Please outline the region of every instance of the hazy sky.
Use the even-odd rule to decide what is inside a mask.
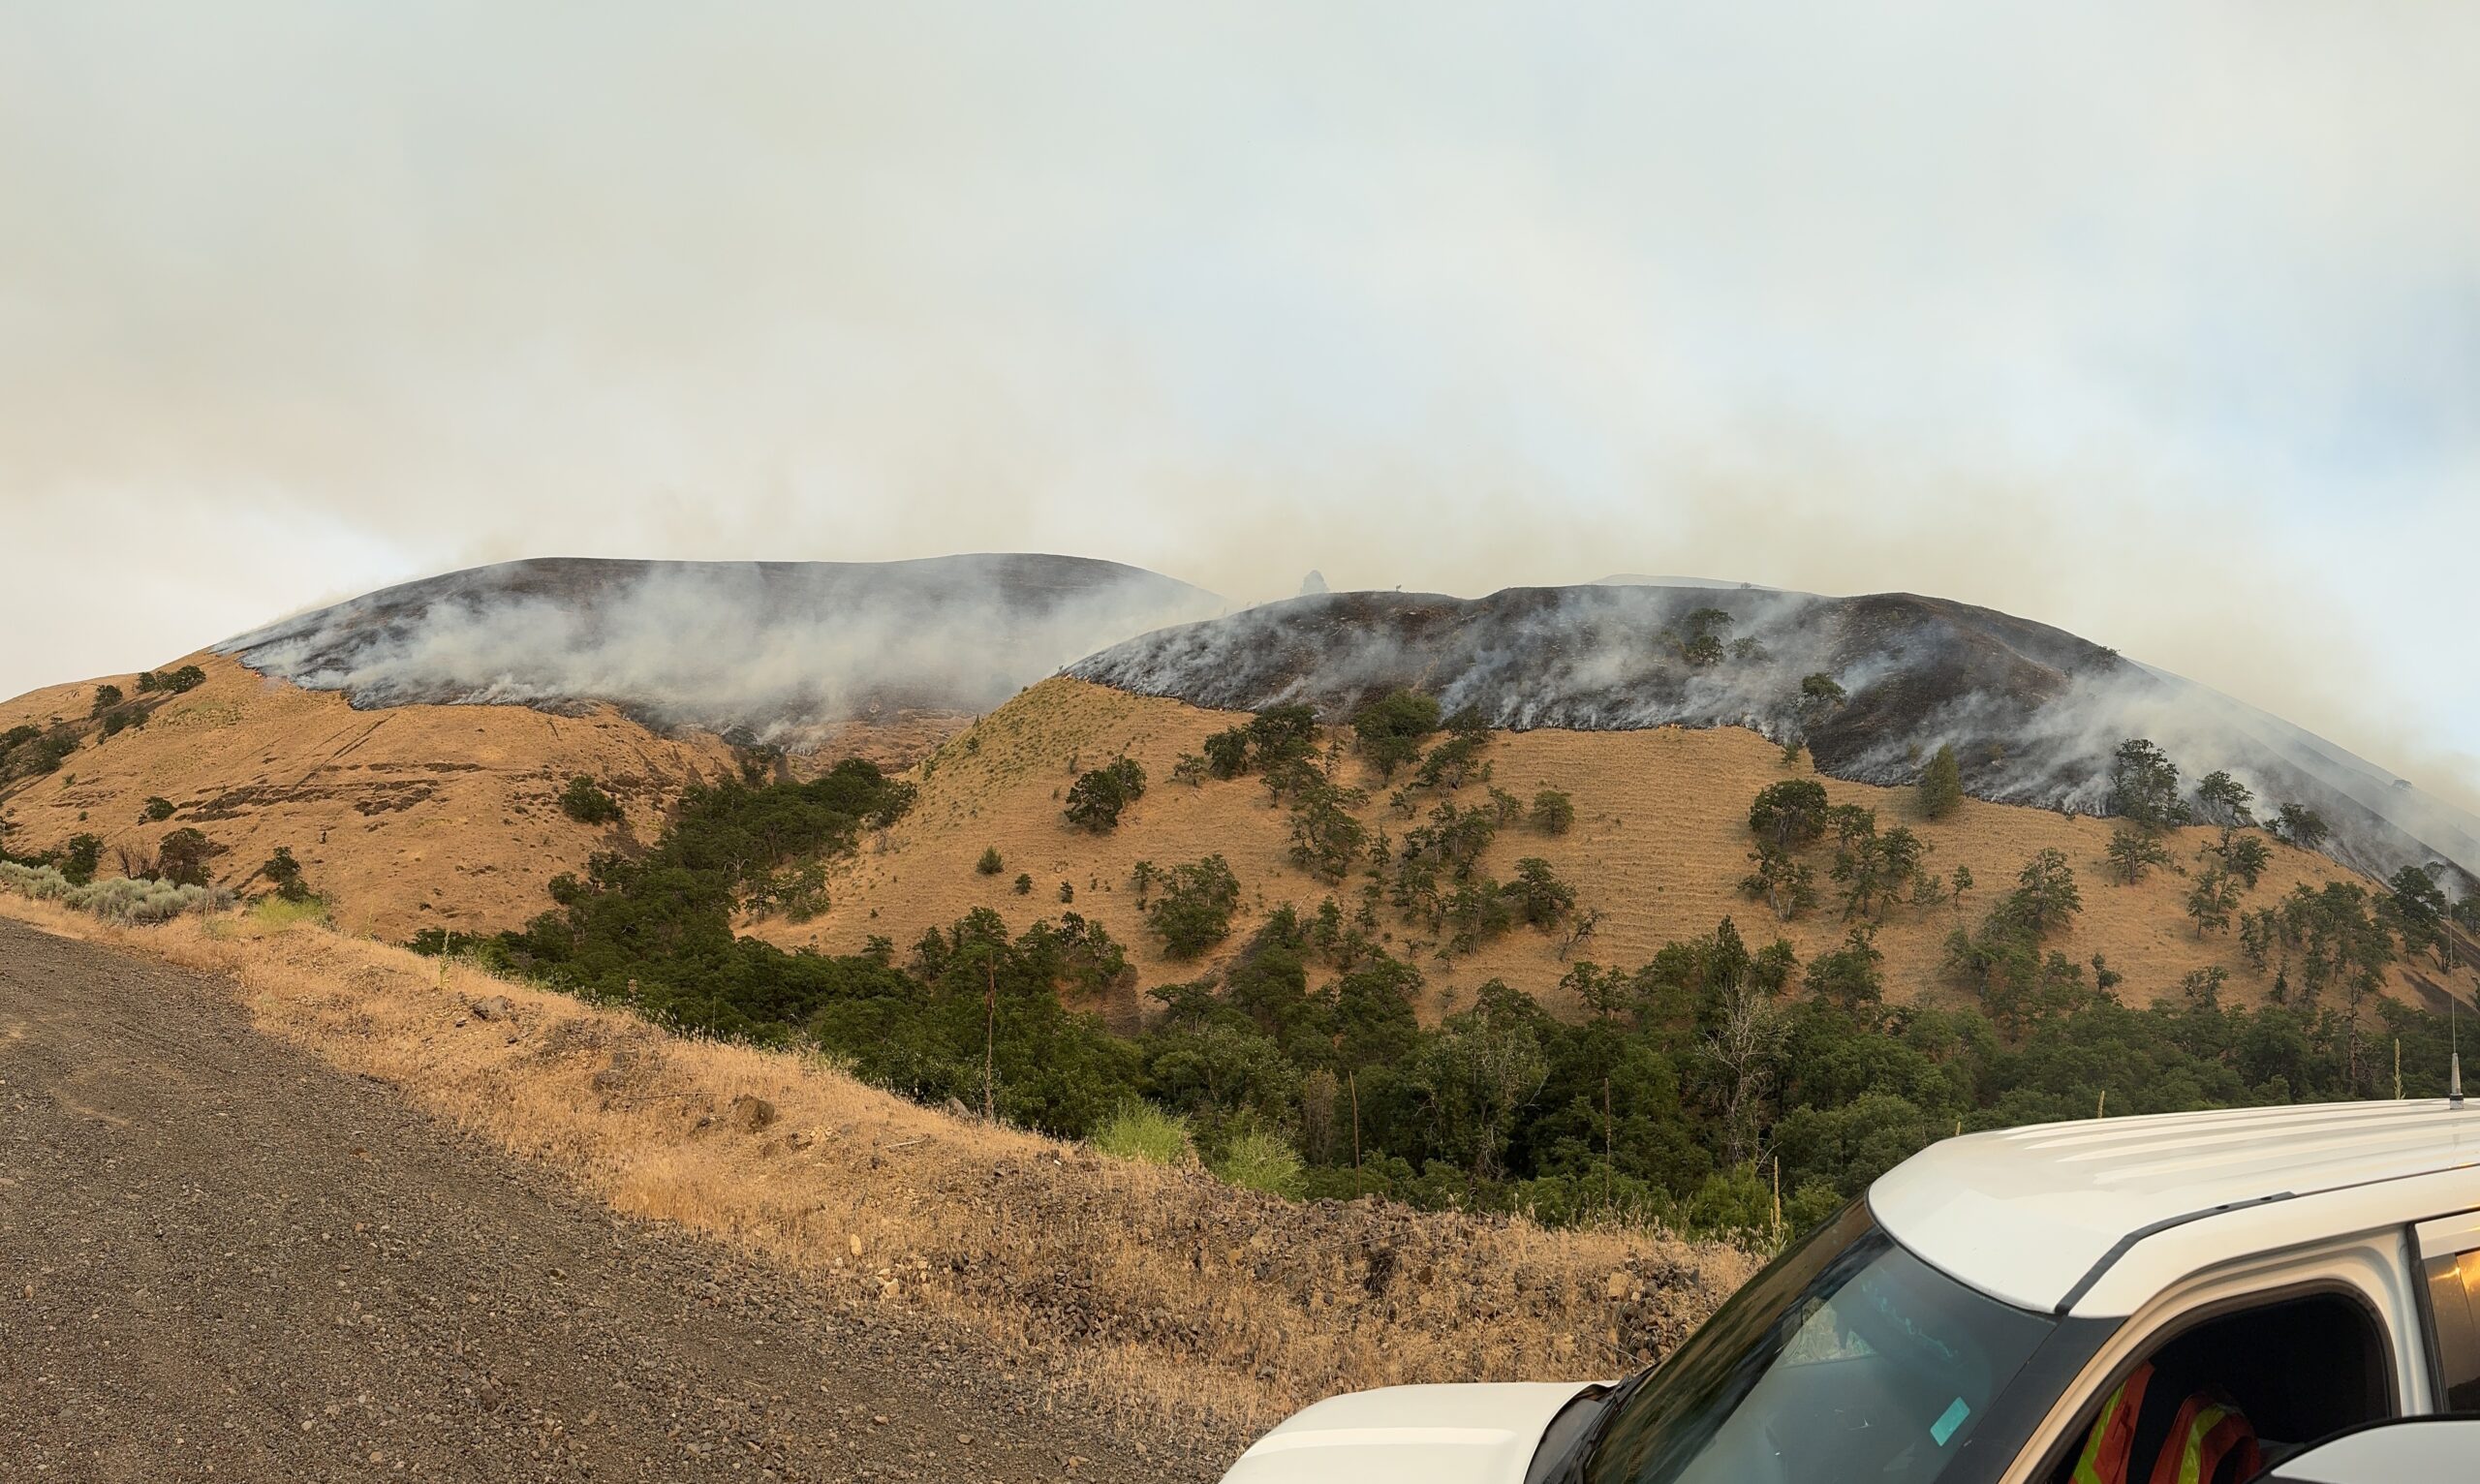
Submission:
[[[2265,705],[2468,803],[2480,789],[2480,7],[2463,4],[1501,6],[829,5],[0,4],[0,692],[160,662],[290,609],[431,571],[533,553],[857,559],[1025,547],[1113,556],[1249,599],[1288,594],[1312,566],[1337,585],[1484,590],[1623,572],[1698,573],[1834,592],[1909,588],[2039,617]]]

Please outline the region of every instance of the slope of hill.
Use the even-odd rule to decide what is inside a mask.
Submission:
[[[1310,912],[1331,894],[1349,911],[1358,878],[1329,887],[1291,861],[1288,817],[1254,776],[1192,786],[1170,781],[1176,760],[1241,717],[1062,677],[1035,687],[951,741],[919,769],[920,798],[913,812],[835,870],[832,912],[813,925],[757,921],[750,931],[781,944],[857,952],[874,934],[903,944],[978,906],[995,910],[1014,927],[1074,910],[1130,946],[1143,986],[1196,978],[1238,948],[1256,923],[1286,902]],[[1749,868],[1748,806],[1759,788],[1788,776],[1777,747],[1746,728],[1540,729],[1494,733],[1484,754],[1497,786],[1527,797],[1545,786],[1572,795],[1576,824],[1564,836],[1509,824],[1481,858],[1483,872],[1505,880],[1519,857],[1541,856],[1602,918],[1593,934],[1561,956],[1566,935],[1519,927],[1467,954],[1439,955],[1435,933],[1406,926],[1381,906],[1386,946],[1400,953],[1413,943],[1430,986],[1425,1018],[1447,1014],[1494,975],[1569,1011],[1558,983],[1575,959],[1633,968],[1668,943],[1708,932],[1727,914],[1752,943],[1785,936],[1805,960],[1841,943],[1848,926],[1830,905],[1783,923],[1736,886]],[[1930,843],[1933,871],[1968,866],[1979,887],[1961,904],[1891,909],[1876,934],[1891,996],[1902,999],[1960,996],[1940,973],[1947,934],[1971,923],[2038,850],[2062,850],[2080,878],[2086,910],[2051,945],[2080,964],[2098,954],[2126,978],[2121,993],[2139,1003],[2176,992],[2186,974],[2220,966],[2235,999],[2260,998],[2270,986],[2227,933],[2199,937],[2183,909],[2189,879],[2159,870],[2133,885],[2111,884],[2102,856],[2111,826],[2094,818],[1969,799],[1944,820],[1917,819],[1910,790],[1823,778],[1829,795],[1906,824]],[[1169,959],[1147,929],[1130,877],[1140,859],[1163,867],[1219,851],[1241,881],[1242,905],[1229,939],[1199,961]],[[1110,834],[1098,836],[1068,825],[1061,808],[1075,772],[1124,755],[1139,761],[1152,783]],[[2359,879],[2322,855],[2278,845],[2247,908],[2271,906],[2295,887]],[[1343,760],[1337,781],[1370,788],[1358,818],[1398,837],[1411,825],[1356,759]],[[2167,842],[2175,862],[2191,869],[2211,830],[2189,827]],[[2395,966],[2392,992],[2421,998],[2434,969]],[[986,848],[1000,851],[1002,871],[979,875],[976,861]],[[1124,1019],[1140,1013],[1133,988],[1110,1011]],[[1485,790],[1477,782],[1450,797],[1468,805]],[[1033,877],[1029,894],[1014,889],[1019,873]]]
[[[1093,559],[1025,554],[989,554],[885,563],[722,563],[537,559],[459,572],[389,588],[238,635],[214,647],[258,671],[313,690],[341,692],[359,709],[420,703],[519,703],[557,712],[604,702],[657,729],[748,730],[760,740],[801,751],[818,746],[842,722],[977,713],[1083,654],[1161,625],[1208,617],[1224,605],[1212,594],[1153,572]]]
[[[2191,778],[2225,768],[2264,800],[2314,807],[2334,827],[2326,849],[2338,861],[2375,875],[2437,860],[2480,872],[2480,820],[2416,791],[2363,760],[2242,703],[2052,628],[1970,605],[1902,594],[1835,599],[1788,592],[1637,585],[1505,590],[1483,599],[1360,593],[1297,599],[1134,638],[1075,665],[1070,673],[1124,690],[1238,711],[1303,701],[1335,718],[1396,687],[1419,688],[1500,727],[1595,730],[1745,726],[1773,738],[1803,737],[1821,770],[1844,780],[1887,785],[1910,782],[1940,744],[1956,748],[1968,791],[1982,799],[2095,815],[2107,808],[2112,752],[2126,737],[2150,737]],[[1848,698],[1831,707],[1805,701],[1801,682],[1813,673],[1832,677]]]
[[[653,831],[686,784],[736,773],[733,751],[707,733],[664,738],[604,705],[563,717],[520,707],[409,706],[356,712],[342,696],[262,679],[228,659],[202,654],[203,684],[159,702],[145,722],[106,737],[93,727],[57,771],[0,788],[7,845],[19,851],[57,848],[78,832],[103,838],[106,874],[118,874],[110,853],[120,846],[150,853],[169,830],[201,829],[219,851],[209,865],[217,881],[237,884],[282,845],[294,850],[314,888],[333,898],[340,925],[399,941],[427,926],[478,929],[519,921],[543,909],[548,879],[638,831]],[[0,706],[0,727],[84,719],[95,692],[92,684],[42,690]],[[628,813],[619,830],[577,824],[556,803],[566,780],[579,772],[599,779]],[[150,797],[172,806],[164,819],[145,818]],[[108,679],[134,694],[133,676]]]

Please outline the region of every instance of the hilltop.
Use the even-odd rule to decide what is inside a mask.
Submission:
[[[419,704],[518,703],[557,713],[604,703],[656,730],[706,729],[806,752],[830,743],[839,725],[976,714],[1079,656],[1160,625],[1207,617],[1224,607],[1216,596],[1156,572],[1093,559],[1035,554],[979,554],[898,562],[661,562],[553,558],[512,562],[425,578],[283,620],[213,646],[254,670],[311,690],[342,692],[357,710]]]

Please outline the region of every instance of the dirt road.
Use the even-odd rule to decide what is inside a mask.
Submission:
[[[83,1480],[595,1479],[1180,1480],[1213,1478],[1228,1454],[1067,1407],[1038,1376],[920,1320],[829,1308],[790,1276],[669,1230],[620,1218],[409,1108],[384,1086],[340,1073],[255,1032],[220,981],[0,921],[0,1472],[8,1477]]]

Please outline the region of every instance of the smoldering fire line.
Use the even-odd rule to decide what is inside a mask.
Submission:
[[[390,588],[239,635],[215,647],[256,670],[312,689],[342,691],[357,708],[412,703],[515,703],[554,709],[607,701],[657,727],[738,730],[797,751],[835,724],[909,709],[977,712],[1092,650],[1157,627],[1219,613],[1224,603],[1210,593],[1143,570],[1081,558],[988,554],[895,563],[701,563],[544,559],[500,564]]]

